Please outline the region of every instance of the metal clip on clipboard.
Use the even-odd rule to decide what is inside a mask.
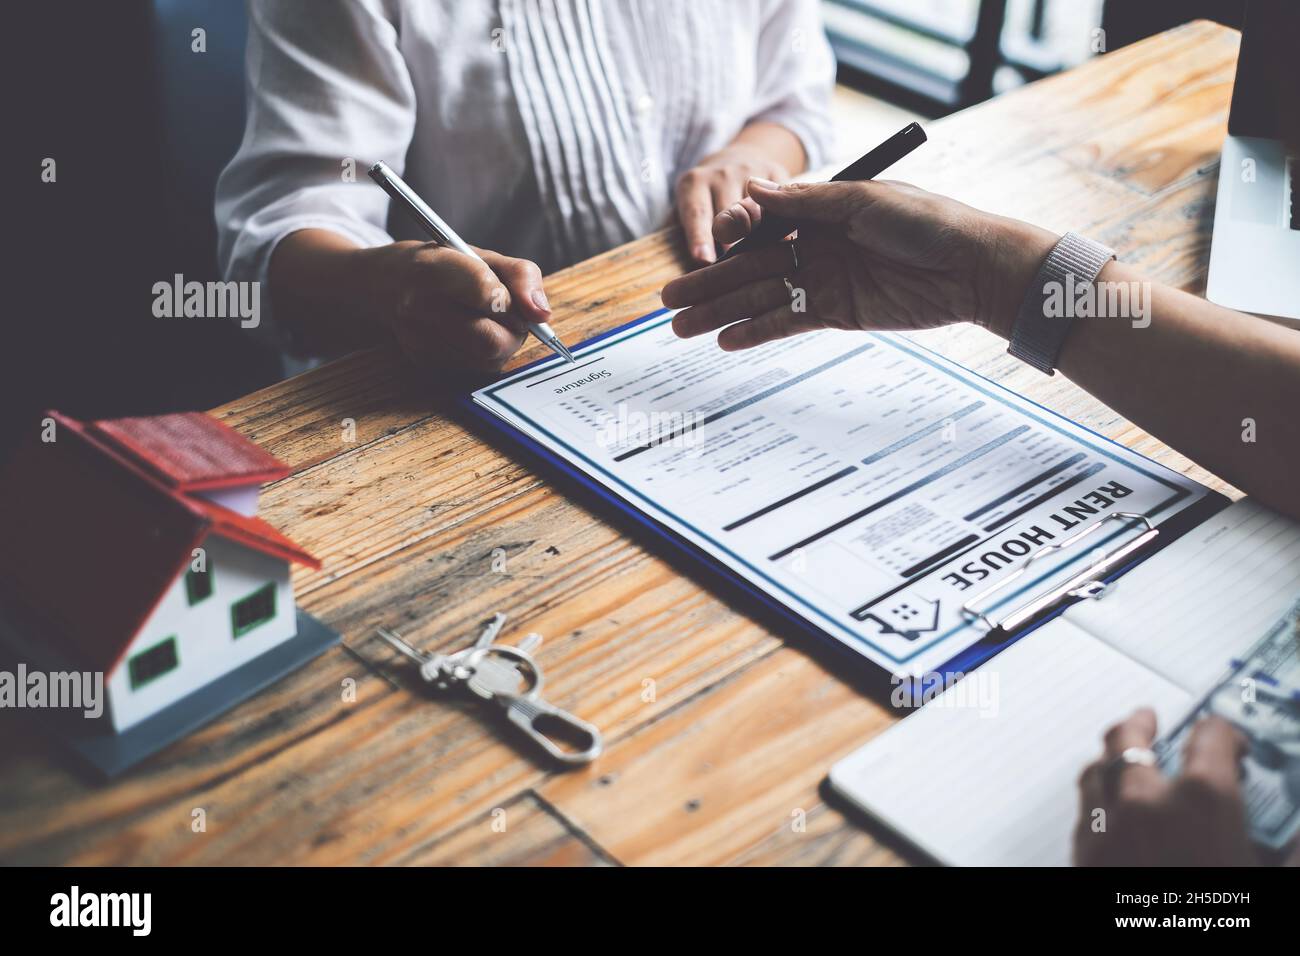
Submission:
[[[1107,573],[1155,538],[1160,532],[1144,514],[1117,512],[1107,516],[1057,543],[1046,545],[1029,555],[1019,567],[1000,581],[977,593],[961,606],[960,611],[966,621],[981,621],[990,632],[1000,629],[1007,634],[1012,634],[1068,598],[1096,599],[1105,593],[1108,585],[1103,579]],[[973,606],[1002,589],[1027,572],[1032,565],[1043,558],[1072,546],[1093,534],[1109,521],[1117,519],[1139,522],[1145,527],[1143,533],[1046,593],[1036,596],[997,622]]]

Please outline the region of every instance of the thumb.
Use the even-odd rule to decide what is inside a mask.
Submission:
[[[779,186],[771,181],[758,178],[749,178],[746,191],[765,211],[789,219],[826,223],[843,223],[851,217],[861,196],[862,184],[849,182],[791,183]]]

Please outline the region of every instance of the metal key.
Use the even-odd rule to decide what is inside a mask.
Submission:
[[[472,674],[461,667],[460,662],[473,648],[449,654],[424,651],[410,644],[394,631],[383,627],[377,628],[376,633],[393,647],[418,664],[420,668],[419,673],[422,679],[433,684],[440,690],[445,690],[468,679]]]
[[[507,718],[540,746],[555,760],[569,765],[582,765],[593,761],[603,750],[603,736],[595,726],[540,698],[543,676],[539,666],[521,643],[520,647],[496,644],[474,648],[464,661],[464,667],[473,674],[464,684],[474,695],[502,706]],[[560,743],[568,743],[580,749],[564,749]],[[531,649],[540,643],[540,636],[536,640],[528,642]],[[518,690],[521,678],[526,684],[524,691]],[[548,725],[558,732],[558,736],[547,732]]]
[[[376,629],[379,636],[400,652],[420,665],[420,676],[440,690],[463,686],[480,699],[494,702],[503,707],[506,717],[558,761],[572,765],[587,764],[603,750],[603,741],[598,728],[541,699],[542,672],[531,655],[543,641],[540,635],[530,632],[517,647],[494,643],[507,617],[498,612],[485,627],[472,647],[448,654],[426,652],[411,645],[395,632],[385,628]],[[556,727],[560,733],[559,741],[545,732],[547,724]],[[563,750],[559,742],[568,742],[584,748],[579,750]]]
[[[485,647],[494,643],[506,621],[507,617],[503,612],[496,612],[483,629],[475,643],[475,647]]]
[[[378,635],[400,652],[420,665],[420,676],[426,681],[434,684],[440,690],[448,690],[454,683],[466,681],[472,675],[460,666],[460,661],[474,649],[491,645],[504,625],[506,618],[505,613],[497,612],[484,627],[475,643],[472,647],[448,654],[424,651],[413,646],[394,631],[382,627],[377,629]]]

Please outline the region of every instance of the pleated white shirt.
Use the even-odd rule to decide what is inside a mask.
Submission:
[[[672,216],[676,176],[728,143],[747,122],[763,119],[780,123],[800,137],[812,167],[828,159],[834,63],[821,27],[817,0],[271,0],[251,0],[247,52],[247,118],[242,144],[220,177],[216,195],[220,264],[227,279],[262,280],[276,242],[299,228],[328,228],[366,247],[423,236],[364,173],[371,163],[383,158],[470,243],[536,261],[545,273],[662,227]]]

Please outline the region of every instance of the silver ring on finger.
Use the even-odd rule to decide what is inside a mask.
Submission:
[[[792,259],[792,266],[791,271],[796,274],[801,266],[800,259],[797,248],[797,239],[791,240],[788,244]]]
[[[1118,792],[1119,779],[1125,770],[1134,766],[1157,767],[1159,758],[1151,748],[1133,746],[1127,748],[1105,764],[1103,779],[1104,789],[1108,796],[1113,796]]]

